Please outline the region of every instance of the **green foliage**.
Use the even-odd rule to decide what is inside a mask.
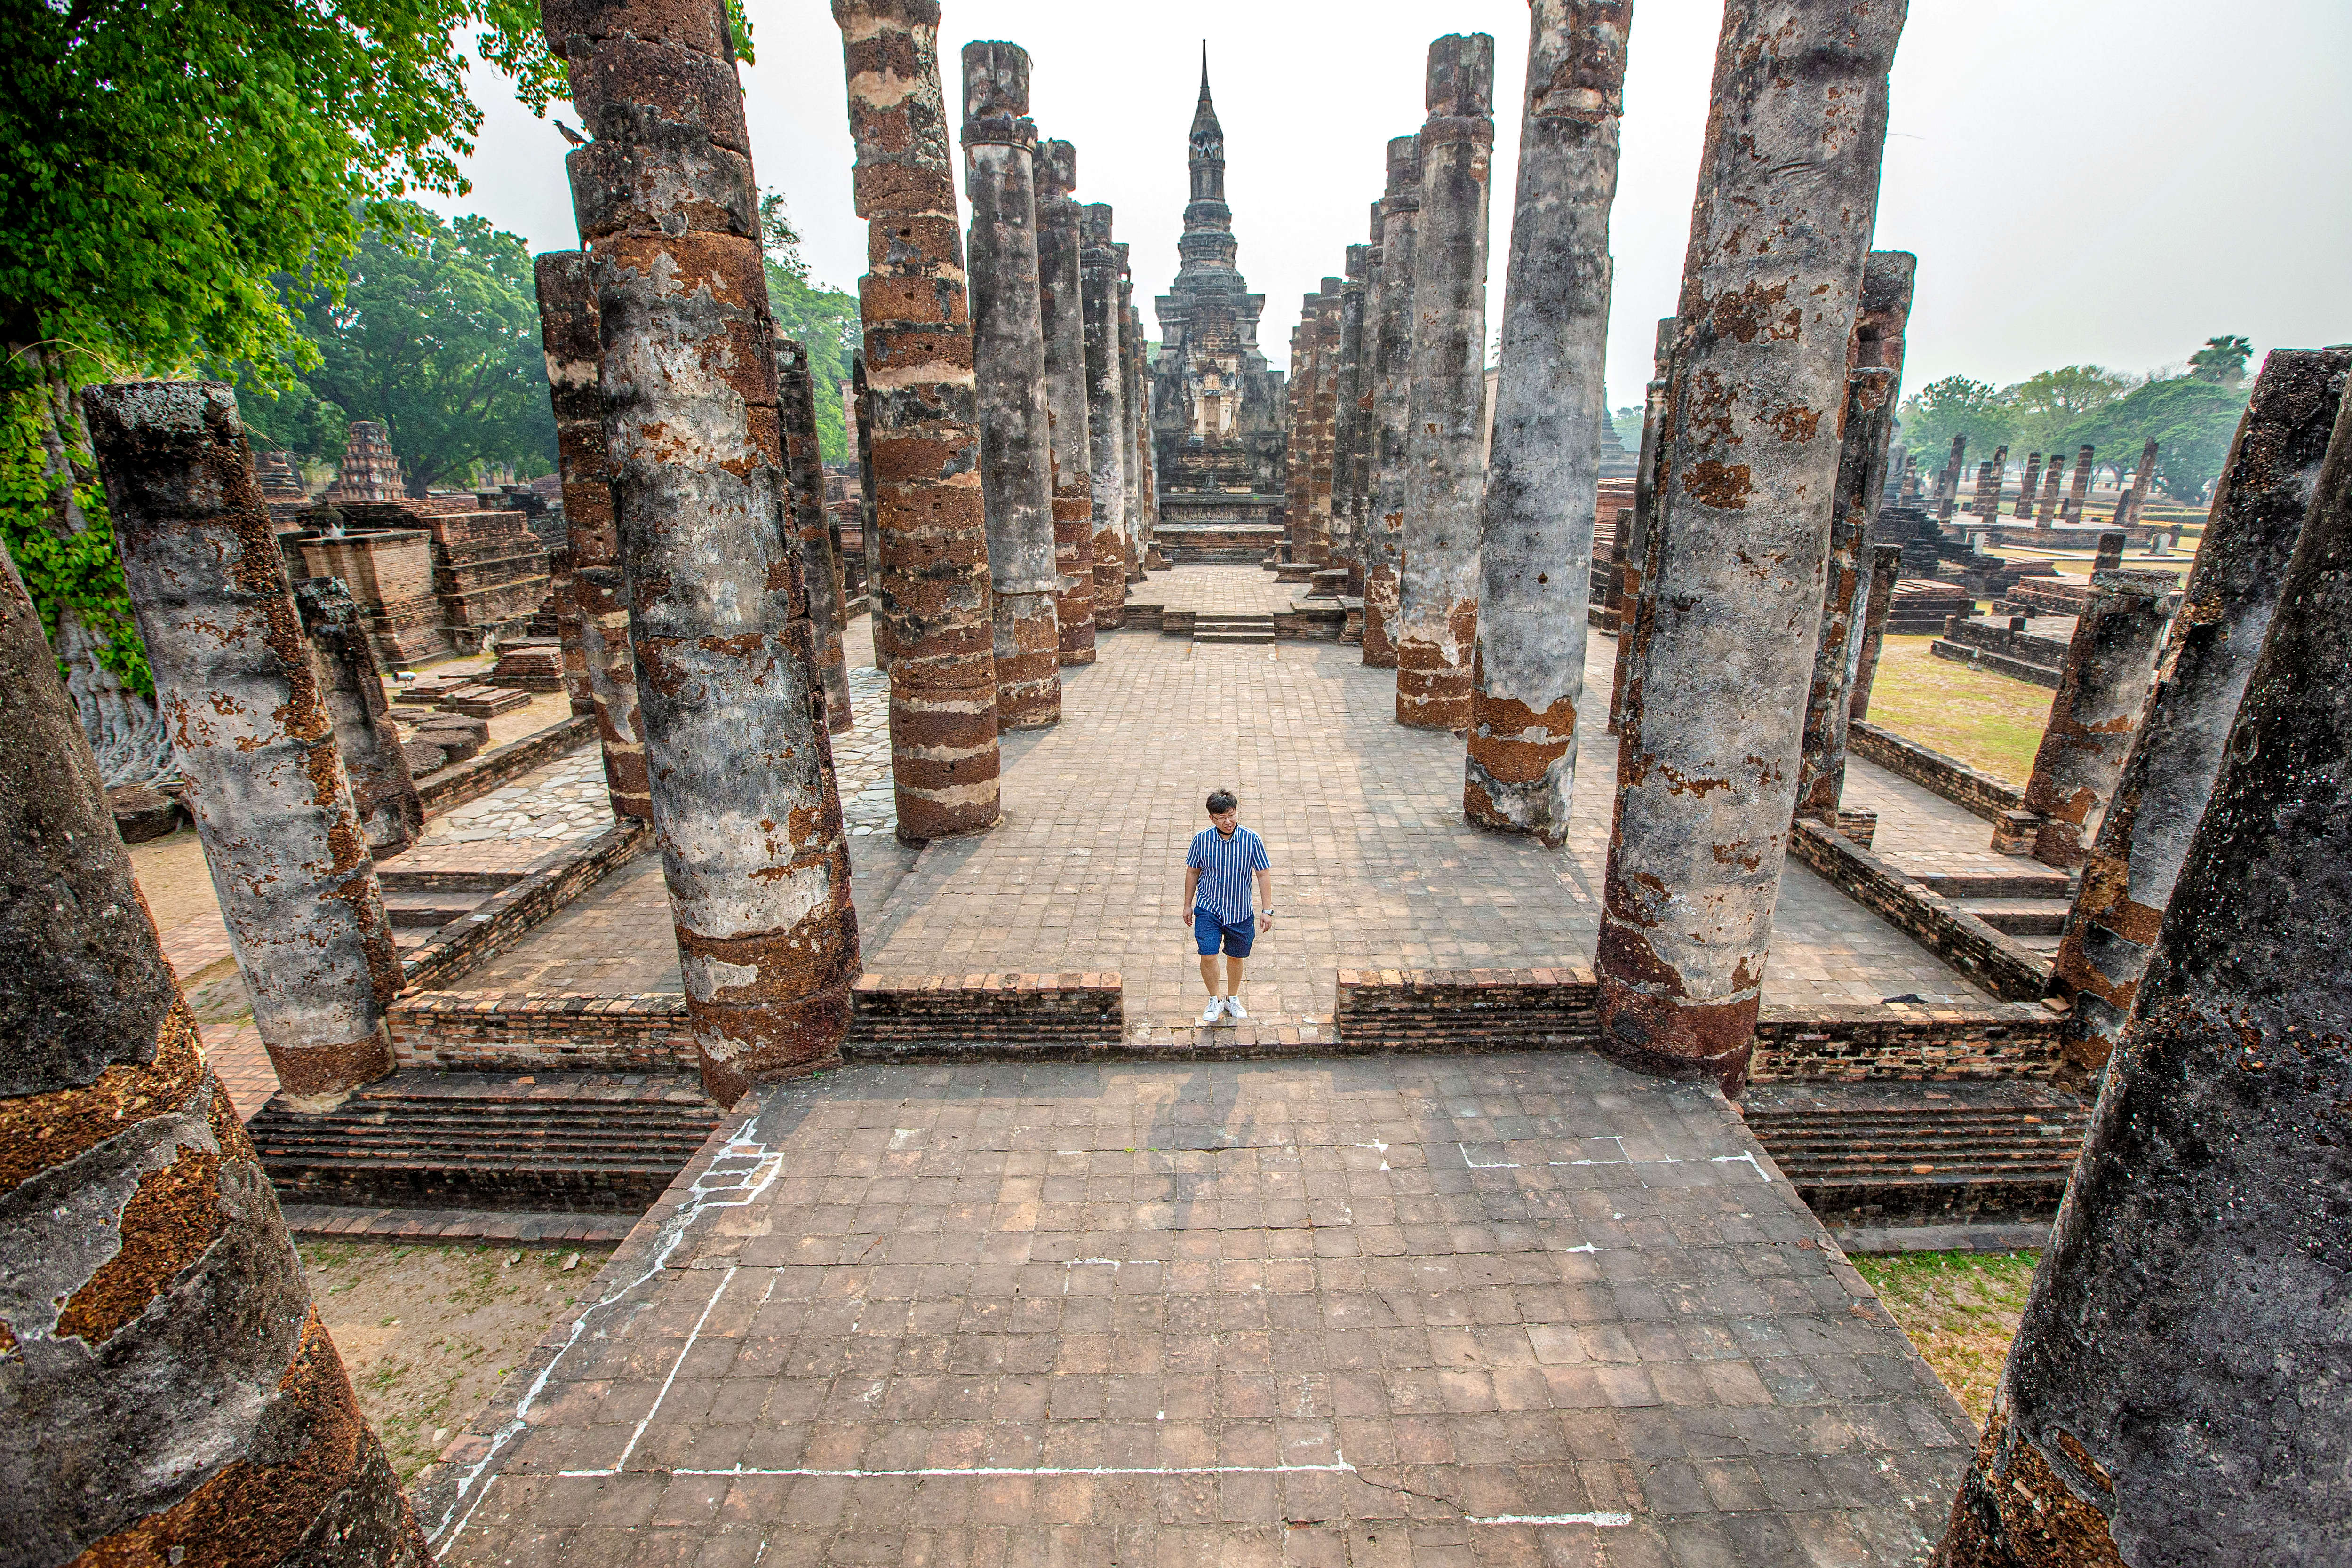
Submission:
[[[1945,463],[1953,436],[1963,434],[1968,438],[1968,461],[1980,461],[1990,456],[1995,447],[2009,439],[2011,415],[2000,392],[1991,385],[1955,374],[1929,384],[1905,400],[1898,412],[1906,441],[1929,479]]]
[[[7,392],[0,405],[0,532],[54,645],[60,609],[70,609],[97,642],[97,660],[132,691],[152,697],[154,688],[116,553],[101,487],[93,480],[75,483],[75,496],[89,525],[82,533],[68,535],[53,526],[61,504],[47,470],[42,427],[51,417],[39,390],[21,388]]]
[[[2252,351],[2251,340],[2243,336],[2219,336],[2207,340],[2203,347],[2189,358],[2189,373],[2192,378],[2233,389],[2243,382]]]
[[[848,439],[842,411],[841,386],[850,379],[850,361],[861,343],[862,327],[858,302],[852,294],[809,282],[807,266],[799,250],[800,240],[786,214],[782,193],[770,191],[761,198],[760,217],[771,309],[781,335],[803,342],[808,349],[814,385],[816,421],[823,460],[838,463],[848,459]]]
[[[1642,407],[1630,405],[1615,409],[1610,415],[1611,422],[1621,444],[1628,453],[1638,453],[1643,423],[1643,411]]]
[[[2000,396],[2009,411],[2011,444],[2045,453],[2063,446],[2064,432],[2127,393],[2133,384],[2131,379],[2095,365],[2072,365],[2041,372],[2003,391]]]
[[[2155,481],[2174,500],[2191,505],[2202,500],[2206,488],[2219,476],[2251,391],[2247,386],[2220,384],[2192,374],[2147,382],[2065,431],[2063,446],[2089,444],[2098,447],[2102,459],[2123,465],[2126,472],[2137,460],[2143,442],[2151,437],[2159,442]]]
[[[253,422],[287,449],[321,457],[338,456],[350,418],[383,420],[414,492],[469,477],[476,463],[509,463],[527,475],[549,472],[554,464],[555,446],[530,253],[520,238],[471,214],[450,223],[410,202],[388,204],[389,228],[364,235],[341,295],[288,281],[310,365],[290,394]]]

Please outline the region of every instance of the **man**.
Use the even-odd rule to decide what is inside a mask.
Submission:
[[[1212,999],[1199,1020],[1203,1027],[1248,1018],[1240,995],[1244,965],[1258,928],[1252,908],[1251,883],[1254,873],[1262,914],[1269,925],[1273,917],[1269,862],[1262,839],[1255,831],[1238,826],[1237,798],[1229,789],[1218,789],[1207,796],[1206,808],[1213,825],[1194,836],[1188,853],[1182,918],[1192,926],[1200,956],[1200,973]],[[1220,945],[1225,959],[1225,982],[1221,989],[1217,973]]]

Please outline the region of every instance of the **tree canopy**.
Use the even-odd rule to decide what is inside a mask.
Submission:
[[[2189,358],[2189,374],[2199,380],[2233,388],[2243,381],[2252,351],[2251,340],[2242,336],[2231,335],[2210,338],[2202,348]]]
[[[2143,442],[2151,437],[2159,443],[2154,480],[2174,500],[2195,505],[2220,474],[2251,391],[2245,385],[2225,386],[2191,374],[2149,382],[2070,427],[2063,437],[2063,445],[2094,444],[2103,458],[2128,467],[2137,462]]]
[[[1969,453],[1988,458],[1997,444],[2008,439],[2011,416],[1999,392],[1990,384],[1955,374],[1928,384],[1905,400],[1898,410],[1906,443],[1924,473],[1931,477],[1943,465],[1953,436],[1966,435]]]
[[[858,301],[849,293],[810,282],[798,235],[789,220],[782,193],[770,191],[761,198],[760,218],[771,308],[780,332],[806,345],[811,363],[820,447],[825,462],[843,462],[848,457],[848,438],[842,410],[841,386],[850,379],[850,362],[861,341],[862,329]]]
[[[411,202],[391,204],[395,228],[364,235],[341,297],[289,278],[286,284],[310,367],[299,372],[298,393],[283,400],[286,421],[265,394],[243,400],[256,432],[291,451],[325,461],[338,457],[350,418],[383,421],[413,493],[469,481],[475,463],[511,463],[526,475],[551,471],[556,452],[530,256],[525,242],[477,215],[447,222]]]
[[[2007,438],[2011,445],[2046,453],[2062,444],[2065,431],[2125,395],[2133,387],[2131,379],[2095,365],[2077,364],[2043,371],[2003,390],[2000,397],[2010,415]]]

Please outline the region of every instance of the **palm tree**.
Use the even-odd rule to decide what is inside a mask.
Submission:
[[[2221,336],[2209,339],[2204,347],[2190,356],[2189,361],[2189,374],[2198,379],[2232,388],[2242,382],[2252,352],[2251,340],[2242,336]]]

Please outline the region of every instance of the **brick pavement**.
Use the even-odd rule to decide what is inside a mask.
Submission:
[[[1202,1065],[858,1068],[775,1088],[696,1163],[598,1278],[595,1301],[556,1329],[418,1495],[443,1563],[454,1564],[1176,1563],[1915,1563],[1939,1531],[1973,1438],[1969,1422],[1713,1089],[1635,1077],[1586,1054]]]
[[[1874,810],[1879,815],[1872,851],[1913,876],[1939,873],[2000,877],[2047,871],[2028,858],[1998,854],[1991,850],[1992,823],[1907,779],[1858,758],[1850,758],[1842,804],[1848,809]]]
[[[1262,615],[1290,609],[1304,594],[1304,585],[1278,582],[1272,573],[1255,566],[1210,565],[1185,565],[1150,573],[1147,581],[1131,587],[1130,595],[1137,602],[1159,604],[1164,609],[1201,612]],[[1132,627],[1127,629],[1156,633],[1157,627]]]
[[[1188,929],[1179,918],[1182,856],[1213,785],[1233,786],[1275,860],[1276,920],[1251,965],[1245,997],[1255,1018],[1328,1017],[1339,967],[1529,967],[1591,959],[1612,794],[1614,738],[1588,729],[1581,740],[1576,807],[1568,853],[1473,828],[1461,817],[1461,742],[1394,725],[1391,673],[1362,668],[1357,649],[1327,643],[1211,646],[1124,633],[1108,641],[1097,665],[1064,671],[1064,723],[1005,739],[1004,821],[987,836],[931,845],[899,882],[876,839],[857,839],[856,894],[868,969],[900,974],[1118,969],[1129,1021],[1170,1024],[1195,1017],[1203,999]],[[1792,862],[1785,877],[1765,994],[1773,1005],[1851,1005],[1901,995],[1979,1003],[1991,998],[1916,943]],[[609,882],[469,980],[470,987],[559,989],[547,977],[582,972],[592,928],[604,995],[676,990],[679,985],[669,918],[657,879]],[[1963,857],[1990,838],[1979,820],[1918,789],[1916,836],[1952,835],[1948,852]],[[1231,578],[1237,595],[1265,576],[1254,568],[1186,567],[1165,574],[1174,583]],[[1588,689],[1606,690],[1614,643],[1594,637]],[[865,764],[842,761],[845,799],[861,779],[887,779],[887,754]],[[1857,759],[1853,789],[1913,788]]]

